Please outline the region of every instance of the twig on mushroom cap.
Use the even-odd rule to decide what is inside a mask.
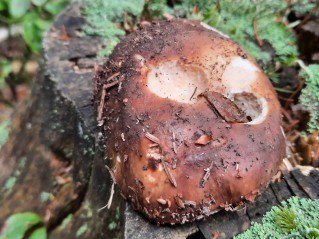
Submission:
[[[164,157],[161,157],[161,162],[166,173],[169,179],[169,180],[174,187],[177,187],[177,184],[175,179],[170,170],[167,166],[165,162]]]
[[[102,126],[103,124],[102,115],[103,117],[103,107],[105,102],[106,90],[104,90],[104,87],[102,90],[101,99],[98,109],[98,115],[97,119],[98,123],[98,126]]]
[[[124,80],[122,79],[118,79],[120,80],[117,80],[105,85],[103,85],[103,90],[105,90],[114,86],[118,84]]]
[[[159,139],[155,136],[151,134],[148,132],[145,134],[146,139],[147,138],[151,141],[157,144],[159,144]]]
[[[185,205],[181,198],[178,196],[173,197],[175,198],[175,201],[178,207],[184,209],[185,207]]]
[[[98,126],[101,126],[103,123],[102,119],[103,115],[103,107],[105,102],[106,90],[120,83],[123,79],[120,79],[118,80],[108,84],[103,85],[101,97],[100,103],[98,107],[98,115],[97,119],[98,123]],[[119,75],[119,73],[117,74],[117,73],[111,76],[111,77],[107,79],[107,83],[111,78],[113,79],[117,76]]]
[[[200,182],[200,187],[204,188],[205,185],[210,175],[210,172],[213,166],[213,161],[212,161],[209,168],[204,169],[205,173],[206,172],[203,178]]]
[[[195,87],[195,89],[193,93],[190,98],[190,102],[191,101],[197,90],[197,87]]]
[[[107,82],[109,82],[115,78],[119,75],[120,75],[120,72],[118,72],[114,74],[109,77],[106,81]]]
[[[173,131],[172,135],[173,139],[173,143],[172,141],[173,146],[173,150],[176,155],[177,153],[177,149],[175,141],[176,139],[174,131]]]

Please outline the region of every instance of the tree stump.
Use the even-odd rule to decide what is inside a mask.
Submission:
[[[212,238],[213,232],[219,231],[219,238],[229,238],[247,229],[252,221],[259,221],[263,214],[273,206],[294,195],[315,199],[319,198],[319,170],[309,167],[300,167],[284,173],[284,178],[278,183],[273,183],[258,199],[256,203],[248,205],[246,209],[240,212],[221,212],[210,217],[206,220],[177,226],[158,226],[147,221],[123,200],[116,188],[110,209],[100,209],[107,204],[110,195],[112,182],[104,161],[104,147],[101,141],[92,104],[92,78],[95,65],[103,61],[96,56],[103,44],[101,38],[86,36],[79,33],[85,24],[85,19],[81,14],[82,1],[74,1],[56,19],[53,25],[44,37],[43,48],[43,59],[29,100],[20,106],[13,118],[10,138],[1,150],[0,155],[0,226],[2,226],[6,218],[14,213],[30,211],[40,214],[44,219],[50,238],[200,238]]]

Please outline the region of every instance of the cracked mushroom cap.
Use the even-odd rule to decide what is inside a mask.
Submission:
[[[254,201],[256,196],[263,191],[278,168],[285,154],[285,142],[281,127],[280,105],[270,82],[252,58],[240,47],[225,35],[202,23],[185,20],[174,20],[152,23],[125,37],[118,45],[103,66],[98,67],[94,78],[95,86],[95,103],[98,113],[98,121],[105,139],[108,162],[123,196],[130,201],[135,209],[141,212],[148,218],[162,224],[168,223],[172,224],[183,223],[200,219],[214,213],[222,208],[233,210],[247,201]]]

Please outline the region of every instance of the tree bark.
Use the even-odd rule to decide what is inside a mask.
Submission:
[[[78,33],[85,26],[85,19],[81,14],[82,1],[75,1],[56,18],[53,25],[44,37],[42,62],[29,100],[20,106],[12,120],[11,136],[0,152],[0,227],[7,217],[18,212],[32,211],[42,216],[51,238],[180,238],[196,238],[212,238],[213,231],[219,231],[220,238],[230,238],[248,228],[251,221],[260,221],[261,216],[273,206],[293,195],[316,199],[319,195],[319,171],[312,168],[297,168],[290,172],[286,172],[282,181],[271,185],[259,198],[256,203],[247,206],[246,210],[237,213],[222,212],[212,216],[204,221],[177,226],[158,226],[148,222],[139,214],[132,210],[128,204],[122,199],[116,187],[110,209],[100,209],[107,204],[111,191],[112,181],[104,161],[104,142],[100,140],[99,133],[92,104],[92,78],[95,65],[103,61],[96,56],[103,44],[100,38],[87,36]]]

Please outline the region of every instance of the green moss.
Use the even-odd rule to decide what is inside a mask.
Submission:
[[[11,191],[14,186],[16,182],[17,178],[12,176],[13,177],[8,178],[5,183],[4,188],[9,191]]]
[[[167,1],[165,0],[145,0],[145,3],[142,14],[144,16],[141,18],[157,20],[155,19],[161,19],[165,13],[172,13],[172,9],[171,8],[167,6]]]
[[[21,157],[19,161],[18,165],[15,170],[12,174],[6,181],[2,190],[1,189],[1,193],[4,192],[7,194],[11,193],[12,190],[16,183],[19,176],[20,176],[23,169],[26,163],[27,159],[26,157]]]
[[[27,159],[24,155],[24,157],[21,157],[19,161],[18,167],[22,169],[22,167],[23,169],[26,163]]]
[[[105,55],[110,54],[113,49],[119,41],[121,36],[125,35],[125,31],[116,26],[116,24],[120,25],[124,21],[128,21],[134,23],[138,22],[138,17],[141,13],[143,9],[144,4],[144,0],[124,0],[120,1],[100,0],[92,1],[86,0],[87,6],[84,11],[88,24],[89,24],[84,30],[86,34],[100,36],[104,39],[106,46],[101,52],[101,55]]]
[[[41,192],[40,195],[40,199],[41,203],[45,203],[45,202],[49,201],[52,196],[52,194],[47,192]]]
[[[313,11],[315,8],[319,6],[319,2],[306,0],[293,0],[292,3],[292,10],[298,15],[306,15],[310,12],[312,11],[314,16],[315,15],[318,16],[319,14],[318,8],[317,11]]]
[[[1,123],[0,124],[0,148],[4,145],[8,138],[9,134],[9,129],[10,123],[9,121],[5,121]]]
[[[59,227],[60,230],[64,230],[71,221],[73,217],[73,216],[74,215],[70,214],[65,218],[64,218],[60,226]]]
[[[305,79],[306,87],[302,90],[300,98],[300,101],[303,106],[306,110],[310,112],[310,120],[308,124],[308,131],[311,132],[316,131],[314,130],[319,130],[319,66],[318,64],[314,64],[307,67],[306,67],[300,72],[300,76]]]
[[[91,205],[89,202],[85,202],[84,207],[83,206],[85,213],[85,217],[87,218],[91,218],[93,215],[93,213]]]
[[[268,0],[270,1],[256,0],[209,0],[205,1],[197,0],[185,0],[171,8],[167,4],[167,0],[146,0],[144,6],[144,1],[140,0],[108,1],[99,0],[97,1],[88,1],[88,6],[85,11],[90,26],[85,29],[85,32],[90,35],[97,35],[104,38],[107,46],[103,51],[103,54],[109,54],[119,41],[120,37],[126,33],[114,25],[127,21],[127,13],[130,17],[130,21],[136,24],[142,13],[152,19],[161,19],[165,13],[173,14],[177,17],[200,20],[203,21],[227,34],[234,40],[240,44],[251,56],[261,63],[265,64],[273,60],[286,65],[295,64],[298,54],[295,37],[287,26],[285,26],[287,15],[290,11],[300,8],[304,11],[312,9],[317,5],[313,3],[306,4],[306,0],[298,1],[299,0],[286,1]],[[270,54],[257,44],[258,40],[262,40],[270,44],[273,48],[275,52],[275,58],[272,60]]]
[[[286,231],[288,232],[296,228],[297,226],[295,221],[296,217],[297,217],[295,212],[292,209],[288,208],[276,208],[272,209],[276,212],[274,212],[274,219],[275,225],[284,231]]]
[[[88,225],[86,223],[83,225],[77,230],[76,235],[78,237],[86,233],[88,229]]]
[[[201,20],[229,35],[234,40],[240,44],[251,56],[261,63],[265,64],[271,60],[269,53],[263,50],[261,46],[257,44],[258,38],[270,44],[275,49],[275,60],[285,64],[291,64],[295,63],[298,53],[295,44],[296,40],[294,36],[284,24],[286,10],[290,6],[284,1],[240,0],[235,1],[231,0],[211,0],[207,1],[191,0],[185,0],[182,4],[175,7],[175,15],[183,17]],[[195,5],[198,9],[198,13],[193,11]]]
[[[108,225],[108,229],[111,231],[116,229],[117,227],[117,223],[113,221]]]
[[[296,197],[292,197],[285,202],[283,202],[281,208],[274,206],[271,211],[265,214],[262,221],[262,224],[258,223],[252,223],[252,226],[245,232],[235,237],[235,239],[266,238],[306,238],[310,239],[319,237],[319,210],[318,212],[319,204],[319,200],[313,200],[300,198]]]
[[[116,209],[115,219],[118,220],[120,219],[120,209],[119,205]]]
[[[296,38],[284,24],[283,22],[276,20],[278,19],[274,12],[268,16],[262,17],[257,21],[257,25],[258,31],[262,40],[269,42],[275,51],[276,57],[272,59],[286,65],[292,65],[296,63],[298,53],[296,43]]]
[[[69,148],[67,147],[62,149],[63,153],[64,154],[66,158],[71,159],[73,154],[73,148]]]

